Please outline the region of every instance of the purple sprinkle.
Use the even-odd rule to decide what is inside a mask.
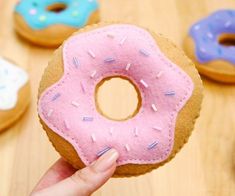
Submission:
[[[52,101],[54,101],[60,97],[61,95],[62,94],[58,93],[56,94],[52,97]]]
[[[111,63],[115,61],[115,59],[111,57],[109,57],[105,59],[104,62],[107,63]]]
[[[83,93],[86,93],[83,83],[81,81],[80,85]]]
[[[174,96],[175,94],[175,92],[173,91],[168,91],[170,92],[166,92],[165,95],[166,96]]]
[[[145,50],[144,49],[140,49],[139,52],[145,56],[147,57],[151,55]]]
[[[73,57],[73,64],[74,64],[77,69],[80,64],[77,58],[75,57]]]
[[[89,122],[93,121],[93,117],[83,117],[83,121],[88,122]]]
[[[111,149],[110,147],[107,147],[97,153],[97,156],[100,157],[101,156]]]
[[[158,142],[156,141],[155,141],[149,145],[148,146],[148,150],[150,150],[157,146]]]

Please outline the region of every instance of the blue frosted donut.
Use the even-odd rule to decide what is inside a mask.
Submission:
[[[228,47],[223,45],[219,43],[219,36],[223,34],[235,34],[235,10],[221,10],[214,13],[208,17],[203,19],[192,26],[190,30],[190,35],[193,39],[195,43],[196,47],[196,54],[197,60],[201,63],[205,63],[211,61],[211,60],[222,59],[231,63],[235,66],[235,47],[233,46]]]
[[[75,31],[85,26],[86,25],[95,23],[99,21],[99,6],[97,0],[21,0],[16,6],[14,15],[15,25],[15,29],[21,36],[35,44],[45,46],[57,46],[60,44]]]
[[[42,29],[55,24],[62,24],[78,28],[85,26],[91,14],[98,9],[98,2],[95,0],[22,0],[15,6],[15,11],[22,16],[29,26],[34,29]],[[64,5],[65,9],[60,12],[56,12],[50,11],[46,8],[54,4],[60,4]]]
[[[200,73],[212,79],[222,82],[231,83],[235,83],[235,10],[220,10],[215,12],[207,17],[195,23],[190,29],[184,45],[185,51],[192,59],[195,63]]]

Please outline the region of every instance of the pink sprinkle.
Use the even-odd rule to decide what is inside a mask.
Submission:
[[[30,15],[35,15],[37,12],[37,10],[35,9],[30,9],[29,12]]]
[[[52,113],[53,115],[53,111],[54,110],[50,109],[47,114],[48,117],[51,117]]]
[[[96,142],[96,138],[94,134],[92,134],[91,137],[93,143]]]
[[[157,112],[158,110],[155,104],[152,104],[151,106],[154,112]]]
[[[109,132],[112,137],[113,133],[114,128],[112,126],[109,131]]]
[[[157,78],[159,78],[163,75],[163,71],[161,71],[157,74]]]
[[[148,84],[142,79],[140,81],[142,85],[146,88],[148,88]]]
[[[120,43],[118,44],[123,45],[127,38],[128,37],[124,37],[120,42]]]
[[[65,120],[64,119],[64,124],[66,129],[69,130],[70,128],[70,127],[67,121]]]
[[[163,129],[160,127],[154,126],[153,129],[157,131],[161,131]]]
[[[125,70],[126,69],[127,72],[130,68],[131,66],[131,63],[128,63],[126,66]]]
[[[138,137],[138,129],[139,128],[135,127],[134,132],[135,137]]]

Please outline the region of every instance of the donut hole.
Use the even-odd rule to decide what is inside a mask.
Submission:
[[[224,46],[235,46],[235,34],[221,34],[218,39],[219,43],[220,44]]]
[[[97,84],[95,92],[95,99],[97,111],[102,115],[107,118],[111,120],[120,121],[124,121],[132,118],[139,112],[141,105],[141,96],[139,90],[135,84],[130,80],[127,78],[120,76],[113,76],[115,77],[111,77],[105,78]]]
[[[67,5],[63,3],[56,3],[52,4],[47,7],[47,11],[52,12],[58,13],[64,11],[67,7]]]

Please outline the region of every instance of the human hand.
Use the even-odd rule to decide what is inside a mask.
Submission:
[[[61,158],[49,169],[36,186],[32,192],[30,196],[49,196],[53,195],[60,196],[87,196],[91,194],[103,185],[113,174],[116,168],[116,161],[119,155],[117,151],[113,149],[111,149],[102,156],[97,160],[87,167],[83,169],[77,171],[69,164]]]

